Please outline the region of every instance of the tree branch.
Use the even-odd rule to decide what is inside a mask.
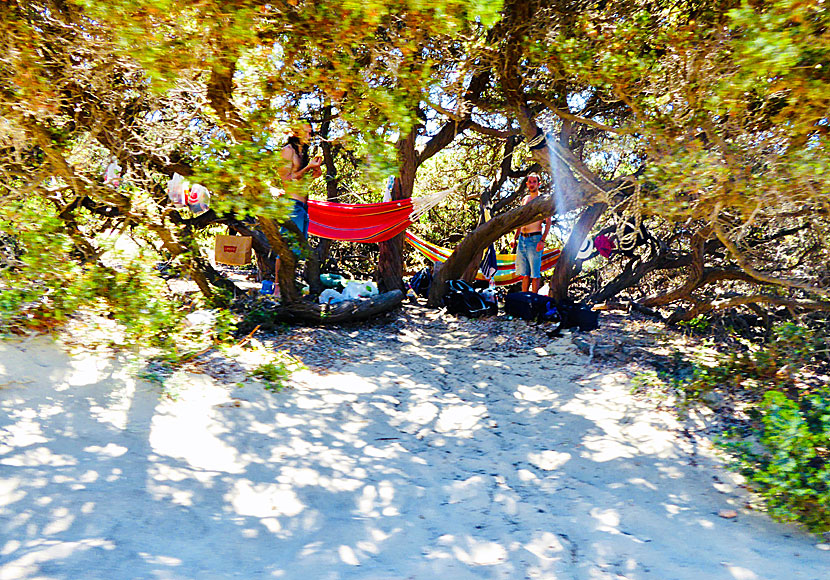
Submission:
[[[718,238],[724,245],[743,271],[756,280],[766,283],[781,286],[800,289],[823,296],[830,296],[830,291],[799,281],[770,276],[756,270],[749,265],[745,257],[731,240],[726,235],[716,218],[713,222],[713,228]]]
[[[600,130],[619,135],[624,133],[623,130],[609,126],[591,119],[579,116],[557,107],[547,98],[537,93],[530,93],[527,98],[531,101],[536,101],[542,103],[546,108],[559,117],[564,120],[578,123],[590,126]]]

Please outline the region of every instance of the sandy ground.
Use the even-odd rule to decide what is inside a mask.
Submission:
[[[453,326],[434,324],[348,334],[354,351],[342,353],[332,372],[296,372],[291,388],[275,394],[250,381],[242,388],[197,373],[183,376],[176,401],[161,397],[157,386],[131,378],[126,361],[92,354],[70,356],[45,339],[0,343],[0,579],[195,579],[232,578],[425,580],[489,578],[578,579],[825,579],[830,577],[830,552],[817,549],[817,539],[745,508],[746,495],[705,449],[691,445],[671,416],[632,396],[624,374],[601,370],[563,337],[542,350],[491,341]],[[731,520],[718,516],[725,508],[738,512]]]

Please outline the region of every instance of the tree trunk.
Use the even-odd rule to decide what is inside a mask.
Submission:
[[[332,114],[332,105],[323,108],[323,120],[319,133],[322,137],[321,148],[326,169],[325,176],[327,201],[336,203],[338,194],[337,166],[334,161],[334,153],[331,142],[328,138]],[[305,274],[312,293],[320,293],[323,289],[320,276],[328,258],[331,246],[333,241],[322,237],[313,252],[313,259],[308,261]]]
[[[378,277],[378,287],[381,292],[386,292],[397,289],[403,291],[403,260],[402,256],[403,242],[403,234],[400,234],[387,241],[379,243]],[[392,200],[409,199],[412,195],[418,162],[418,154],[415,148],[416,129],[414,126],[405,137],[397,143],[400,175],[396,177],[392,192]]]
[[[470,262],[465,269],[461,277],[461,279],[471,284],[475,279],[478,272],[479,268],[486,246],[485,249],[474,254]]]
[[[280,226],[272,218],[259,217],[259,223],[273,250],[281,258],[281,266],[277,273],[278,283],[283,303],[288,304],[298,302],[301,297],[296,286],[296,259],[293,253],[284,240],[280,232]],[[288,219],[282,226],[292,231],[301,239],[298,228]]]
[[[691,260],[687,267],[686,278],[682,284],[670,291],[660,295],[648,297],[641,301],[644,306],[649,307],[653,307],[662,306],[684,298],[691,299],[691,294],[699,285],[703,279],[704,273],[704,266],[706,243],[710,231],[708,227],[692,235],[690,253]]]
[[[608,206],[604,203],[597,203],[586,208],[577,221],[559,257],[550,282],[550,295],[557,303],[567,297],[569,283],[578,272],[576,266],[576,256],[587,235]]]
[[[366,299],[347,301],[329,306],[302,301],[279,306],[269,313],[268,322],[263,325],[267,328],[272,324],[283,323],[318,324],[327,325],[365,320],[399,307],[405,297],[401,290],[394,290]],[[247,330],[242,328],[243,333]]]
[[[276,253],[272,249],[265,235],[262,231],[248,227],[248,225],[242,222],[233,222],[229,227],[235,232],[241,235],[252,237],[252,246],[256,258],[258,271],[258,281],[269,280],[273,280],[275,276],[275,267]]]

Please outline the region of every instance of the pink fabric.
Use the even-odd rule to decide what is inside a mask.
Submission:
[[[611,253],[616,247],[614,242],[604,234],[599,234],[594,240],[594,246],[598,253],[605,258],[609,257]]]

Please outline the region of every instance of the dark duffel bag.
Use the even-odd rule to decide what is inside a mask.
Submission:
[[[599,313],[584,305],[576,304],[569,301],[563,301],[557,305],[561,319],[561,328],[571,328],[578,327],[580,331],[590,331],[598,328]]]
[[[530,292],[516,292],[505,295],[505,313],[525,320],[557,322],[559,319],[559,315],[554,303],[550,297]]]
[[[448,291],[444,298],[444,303],[448,313],[456,315],[461,315],[473,318],[491,313],[491,306],[486,303],[481,296],[469,284],[462,280],[450,280],[448,283]]]

